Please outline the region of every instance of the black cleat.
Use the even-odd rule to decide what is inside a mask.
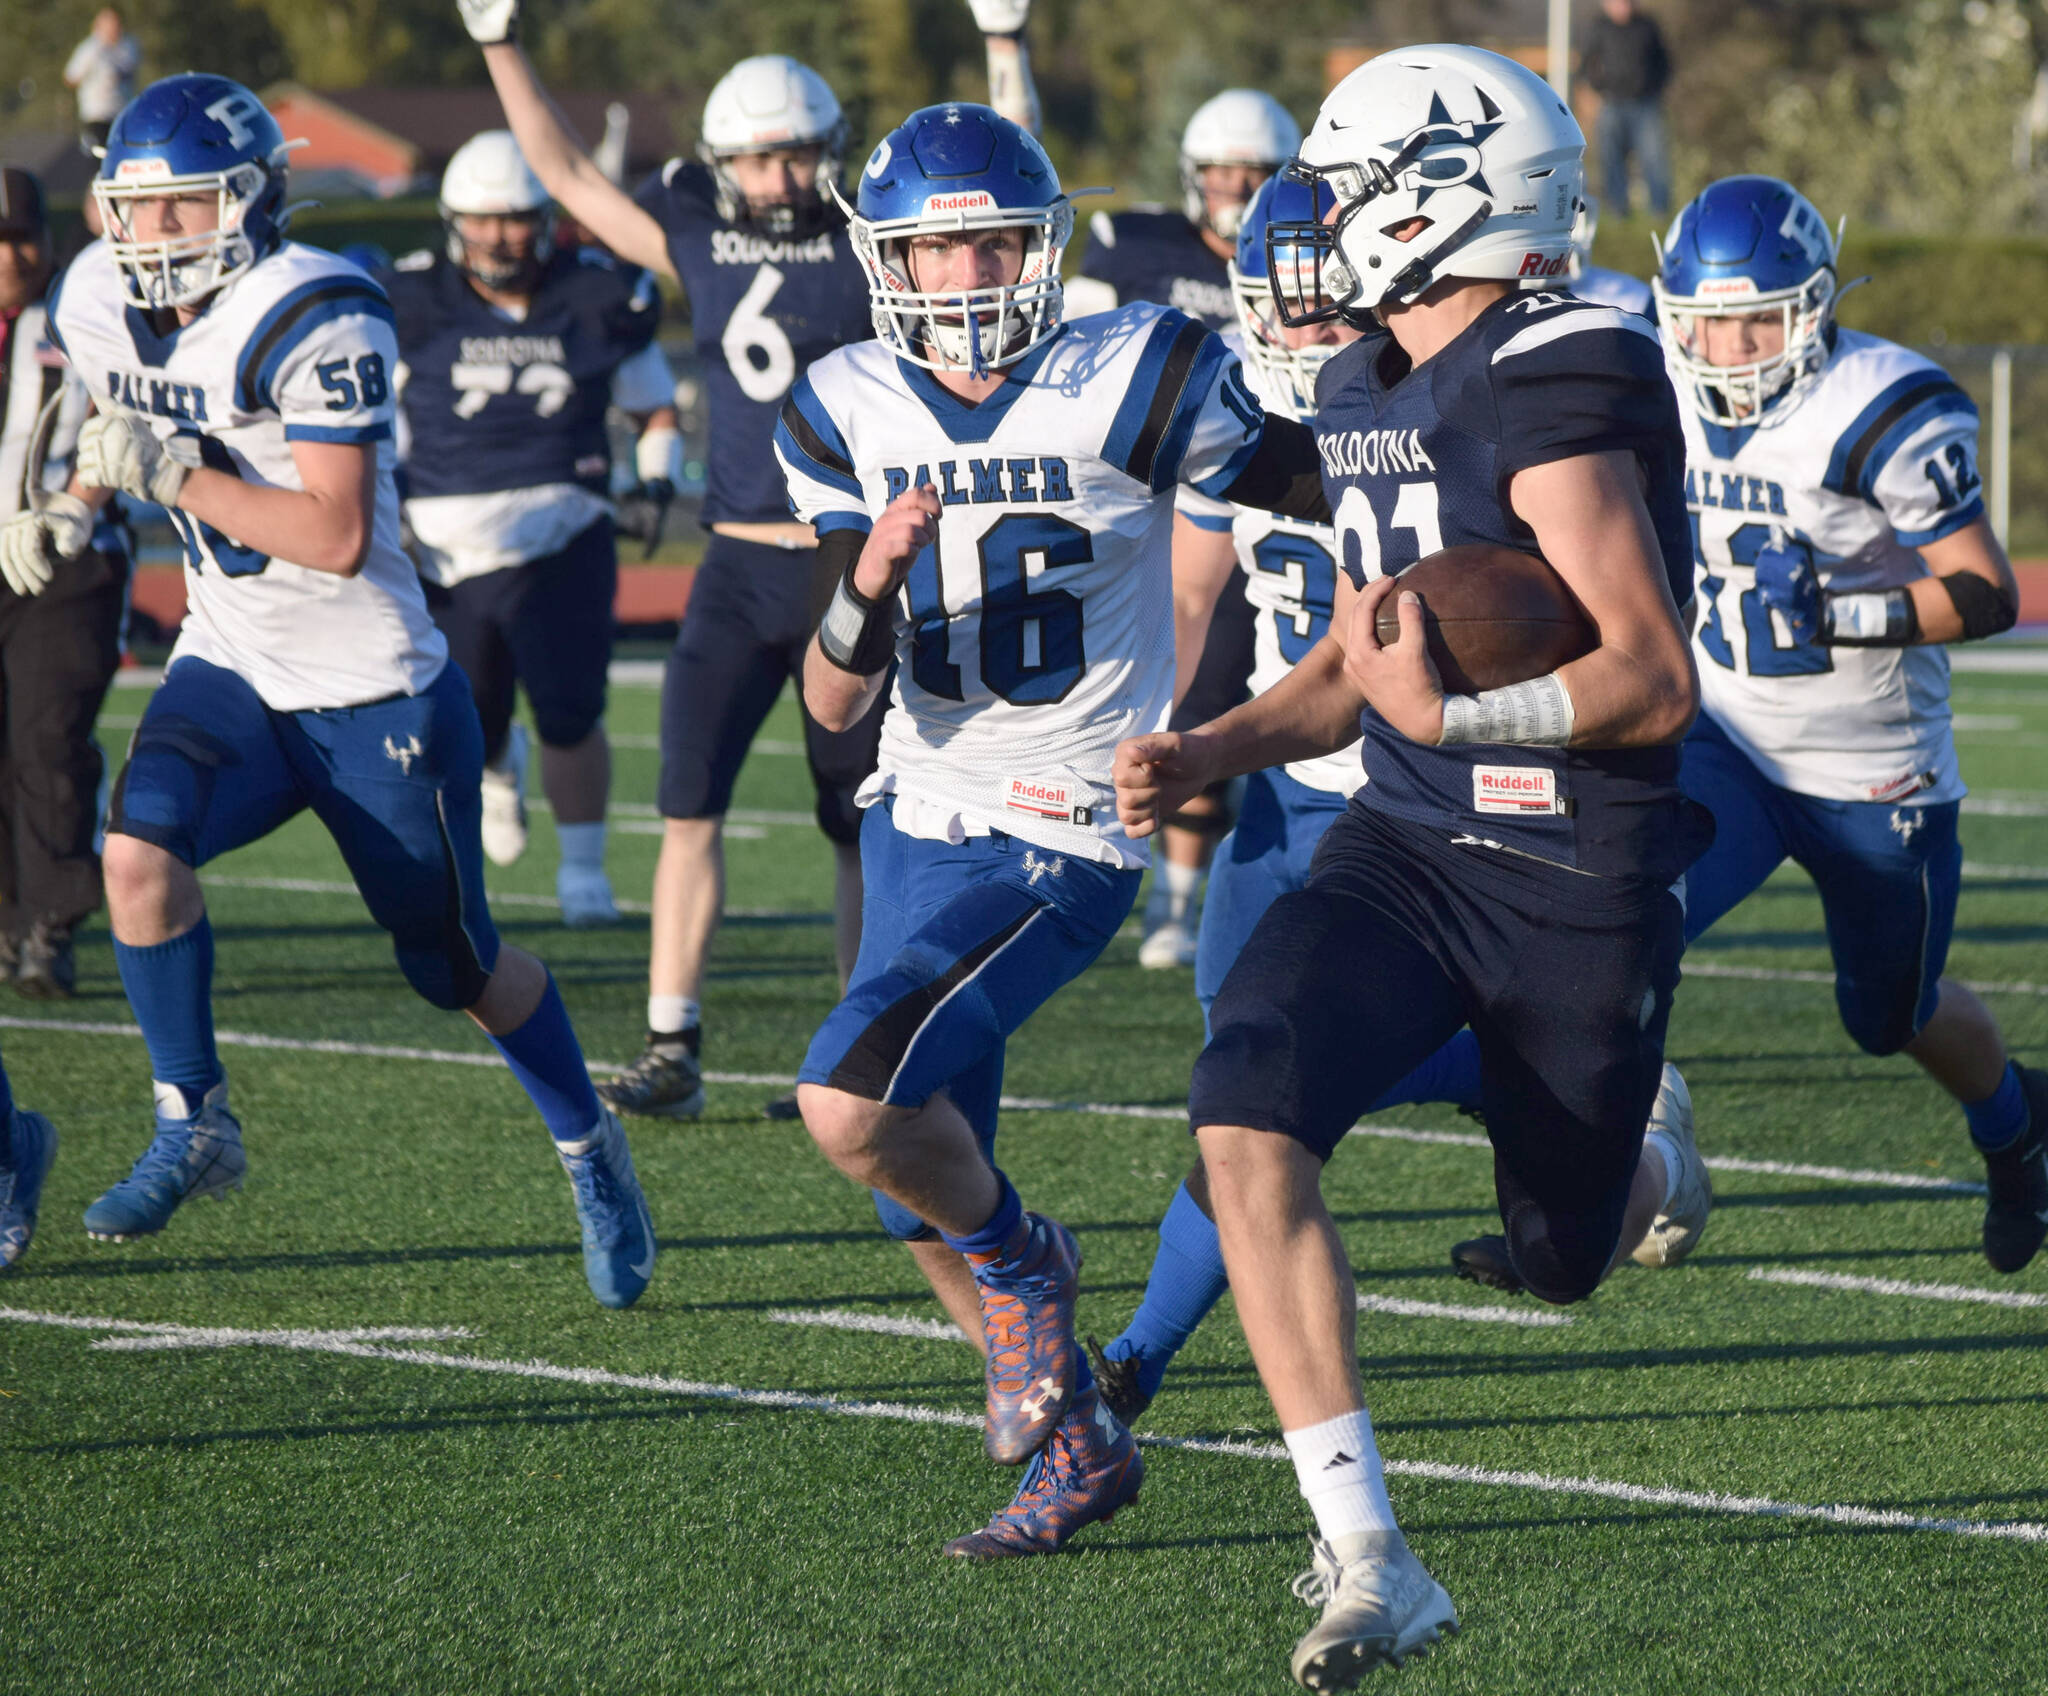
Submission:
[[[2017,1066],[2029,1111],[2028,1129],[2008,1148],[1985,1155],[1989,1196],[1983,1227],[1983,1246],[1988,1263],[1999,1273],[2014,1274],[2029,1264],[2048,1235],[2048,1074]]]
[[[1100,1342],[1091,1334],[1085,1340],[1091,1365],[1103,1402],[1126,1429],[1132,1428],[1148,1409],[1154,1398],[1139,1387],[1139,1363],[1137,1359],[1112,1360],[1107,1357]]]
[[[782,1122],[793,1122],[801,1119],[801,1113],[796,1095],[793,1091],[768,1101],[762,1108],[762,1116],[769,1121]]]
[[[1489,1234],[1458,1243],[1451,1252],[1452,1267],[1460,1278],[1506,1293],[1516,1294],[1525,1292],[1526,1286],[1514,1267],[1505,1237],[1498,1234]]]

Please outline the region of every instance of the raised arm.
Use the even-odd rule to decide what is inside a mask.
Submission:
[[[540,83],[527,57],[516,42],[517,0],[457,0],[466,28],[479,44],[508,123],[526,159],[555,200],[619,258],[678,281],[661,225],[648,211],[607,178],[576,139]]]
[[[1031,0],[968,0],[985,40],[990,107],[1037,135],[1041,126],[1041,108],[1023,35]]]

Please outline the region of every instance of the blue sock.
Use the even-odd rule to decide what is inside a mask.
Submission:
[[[158,945],[136,947],[114,940],[116,962],[127,996],[145,1038],[154,1080],[183,1090],[190,1111],[224,1077],[215,1046],[210,994],[214,949],[209,919],[203,915],[194,929]]]
[[[490,1038],[542,1115],[551,1136],[558,1142],[575,1142],[588,1138],[603,1111],[589,1078],[587,1065],[551,972],[543,996],[528,1020],[511,1033]]]
[[[1217,1226],[1202,1210],[1182,1183],[1159,1227],[1159,1243],[1142,1303],[1127,1328],[1103,1351],[1110,1360],[1139,1359],[1139,1387],[1148,1395],[1156,1395],[1168,1365],[1228,1287]]]
[[[973,1261],[988,1262],[1000,1257],[1022,1220],[1023,1210],[1018,1192],[999,1169],[995,1174],[1000,1187],[999,1201],[991,1217],[977,1230],[957,1237],[941,1232],[943,1240],[955,1250]]]
[[[12,1171],[11,1127],[14,1105],[11,1090],[4,1066],[0,1064],[0,1171]]]
[[[1469,1026],[1458,1033],[1366,1109],[1378,1111],[1398,1105],[1437,1102],[1476,1107],[1481,1099],[1478,1044]]]
[[[2024,1088],[2015,1065],[2008,1062],[1999,1086],[1992,1095],[1979,1102],[1962,1104],[1971,1138],[1980,1152],[1996,1153],[2010,1146],[2026,1133],[2029,1127],[2029,1114]]]

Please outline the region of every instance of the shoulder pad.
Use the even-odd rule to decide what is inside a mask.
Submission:
[[[1089,222],[1090,236],[1103,247],[1114,247],[1117,239],[1114,217],[1110,212],[1098,210],[1091,215]]]
[[[394,260],[392,268],[395,272],[405,273],[426,271],[432,267],[438,255],[431,250],[422,248],[405,254]]]

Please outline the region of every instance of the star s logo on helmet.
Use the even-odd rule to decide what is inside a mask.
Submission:
[[[1483,195],[1494,192],[1484,178],[1480,147],[1501,128],[1500,110],[1482,89],[1477,91],[1483,116],[1479,122],[1453,120],[1439,93],[1432,93],[1429,122],[1409,135],[1387,145],[1397,156],[1414,160],[1399,176],[1400,185],[1415,193],[1418,210],[1439,190],[1464,185]]]

